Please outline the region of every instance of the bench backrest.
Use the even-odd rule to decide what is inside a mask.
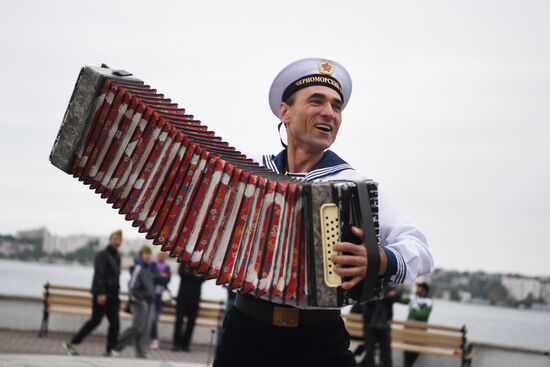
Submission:
[[[82,308],[89,309],[92,296],[89,288],[50,284],[47,283],[44,287],[44,302],[46,307],[53,306],[61,306],[75,308]],[[200,299],[198,318],[207,319],[222,319],[224,312],[224,308],[225,302],[220,300]],[[176,310],[175,305],[167,304],[162,309],[162,315],[175,316]],[[121,303],[120,308],[123,309],[128,301],[128,292],[120,292],[120,297]]]
[[[398,342],[409,344],[431,346],[431,347],[452,349],[454,350],[463,348],[466,341],[466,327],[459,328],[455,327],[431,324],[414,321],[403,321],[395,320],[391,322],[392,332],[392,340]],[[363,318],[361,314],[350,313],[343,315],[346,328],[352,339],[363,339],[364,328],[363,323]]]

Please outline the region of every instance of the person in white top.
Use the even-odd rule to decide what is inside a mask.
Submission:
[[[260,163],[275,172],[292,176],[309,182],[339,180],[359,180],[364,178],[341,158],[328,149],[336,139],[342,119],[342,112],[349,100],[351,93],[351,79],[346,69],[334,61],[316,58],[297,60],[285,68],[277,75],[270,89],[269,100],[271,109],[285,127],[287,135],[287,147],[277,155],[266,155],[256,158]],[[215,367],[232,366],[355,366],[354,356],[349,350],[349,339],[338,310],[298,309],[239,294],[234,308],[229,311],[224,322],[221,347],[214,363]],[[381,184],[379,188],[380,256],[379,276],[388,282],[413,284],[417,276],[431,272],[433,268],[433,260],[425,236],[404,216],[398,212],[385,195]],[[366,246],[345,242],[335,244],[334,251],[347,254],[332,255],[332,259],[336,265],[336,272],[348,280],[341,284],[343,289],[350,289],[364,281],[367,265]],[[274,318],[287,315],[298,320],[292,327],[281,326]],[[364,238],[360,228],[352,228],[353,233],[359,238]]]

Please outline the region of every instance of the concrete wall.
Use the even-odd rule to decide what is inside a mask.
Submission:
[[[435,367],[433,366],[442,367],[460,367],[460,359],[440,356],[428,355],[420,355],[414,365],[414,367]],[[392,352],[392,357],[393,365],[399,367],[404,365],[403,352],[404,351],[395,349]],[[352,351],[357,344],[354,341],[352,344]],[[493,367],[492,364],[488,366]]]
[[[550,367],[550,351],[545,351],[482,343],[474,343],[474,356],[471,367],[520,367],[524,366],[535,367]],[[423,354],[419,356],[414,366],[417,367],[456,367],[460,366],[460,358],[455,358]],[[394,366],[403,366],[403,351],[397,350],[393,350],[392,356]]]
[[[541,367],[550,367],[550,352],[481,343],[474,343],[474,359],[471,367],[516,367],[520,366]],[[7,329],[38,331],[42,317],[42,300],[38,298],[0,296],[0,328]],[[86,317],[54,314],[50,315],[49,330],[54,331],[73,333],[86,321]],[[455,358],[427,355],[420,355],[414,367],[453,367],[460,366],[460,360]],[[194,344],[210,344],[211,330],[197,326],[194,337]],[[161,323],[159,327],[159,333],[162,340],[171,341],[173,329],[171,324]],[[403,366],[403,351],[393,350],[394,366]],[[100,335],[105,335],[107,328],[106,319],[94,333]],[[121,320],[121,330],[129,325],[129,320]]]
[[[474,359],[471,367],[497,366],[502,367],[516,367],[520,366],[539,367],[550,367],[550,351],[545,351],[496,345],[485,343],[474,343]]]

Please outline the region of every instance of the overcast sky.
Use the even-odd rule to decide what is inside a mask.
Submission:
[[[334,150],[363,174],[378,180],[395,203],[427,234],[438,268],[511,272],[549,276],[550,240],[550,147],[550,1],[322,1],[108,1],[5,1],[0,2],[0,233],[14,233],[19,229],[45,226],[55,234],[103,234],[122,227],[127,236],[137,238],[139,234],[90,189],[49,164],[48,157],[81,66],[106,64],[132,72],[182,105],[241,151],[257,153],[280,151],[275,118],[268,109],[267,94],[272,79],[285,64],[304,57],[327,57],[341,62],[353,78],[353,91]]]

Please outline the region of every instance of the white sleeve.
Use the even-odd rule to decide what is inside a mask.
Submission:
[[[418,276],[432,272],[434,267],[432,255],[424,235],[418,228],[414,226],[408,218],[400,213],[397,209],[378,187],[379,205],[380,237],[381,245],[392,251],[396,257],[397,261],[397,271],[394,278],[397,283],[413,284]]]
[[[428,246],[426,238],[422,232],[416,227],[411,222],[407,217],[401,214],[384,193],[382,184],[378,186],[379,209],[380,237],[380,245],[386,249],[391,251],[395,258],[396,271],[389,279],[397,283],[414,284],[418,276],[432,272],[434,267],[432,255]],[[345,170],[323,180],[360,180],[366,179],[354,170]]]

